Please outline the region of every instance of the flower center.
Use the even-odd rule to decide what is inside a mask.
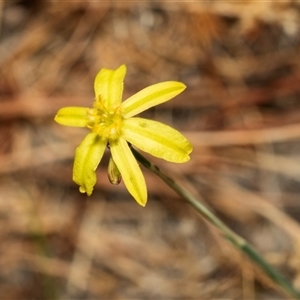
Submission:
[[[94,103],[93,108],[89,108],[87,111],[88,125],[86,126],[103,138],[115,140],[119,137],[121,133],[122,121],[123,119],[120,107],[121,106],[107,109],[99,97]]]

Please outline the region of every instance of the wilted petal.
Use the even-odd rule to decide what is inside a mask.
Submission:
[[[105,150],[106,145],[106,141],[101,140],[101,138],[95,133],[92,132],[87,135],[79,146],[76,150],[75,154],[75,158],[73,168],[73,180],[80,186],[80,190],[83,194],[85,192],[89,195],[91,195],[94,186],[96,182],[96,175],[95,171],[97,167],[101,160]]]
[[[59,109],[54,119],[56,122],[62,125],[68,126],[79,127],[86,127],[88,122],[87,117],[87,108],[81,107],[66,107]]]
[[[126,65],[121,65],[118,69],[114,70],[105,69],[105,68],[101,69],[97,75],[94,82],[94,88],[96,100],[100,100],[104,103],[107,108],[116,106],[120,104],[122,99],[123,89],[123,84],[124,78],[126,74]]]
[[[125,185],[129,192],[141,206],[145,206],[147,201],[147,190],[144,177],[137,162],[130,149],[126,141],[122,138],[115,141],[110,141],[110,148],[112,156],[122,176]]]
[[[124,117],[128,118],[133,116],[152,107],[165,102],[171,99],[182,92],[186,87],[183,83],[174,81],[166,81],[168,82],[163,82],[156,84],[150,86],[145,88],[139,92],[135,94],[122,103],[122,108]]]
[[[162,123],[141,118],[131,118],[123,121],[123,137],[133,145],[146,152],[152,155],[166,160],[172,162],[180,163],[188,161],[190,159],[189,155],[192,150],[192,146],[188,140],[180,133],[176,130]]]

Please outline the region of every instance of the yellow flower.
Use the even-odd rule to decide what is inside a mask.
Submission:
[[[116,173],[121,175],[125,185],[129,192],[141,206],[145,206],[147,199],[147,190],[144,177],[128,143],[155,156],[171,162],[180,163],[188,161],[193,147],[186,138],[173,128],[156,121],[135,117],[139,113],[171,99],[183,91],[186,87],[183,83],[172,81],[163,82],[149,86],[122,102],[123,82],[126,72],[126,66],[122,65],[116,70],[101,69],[94,81],[95,100],[92,108],[76,107],[65,107],[60,109],[55,117],[55,121],[62,125],[80,127],[88,127],[90,131],[76,150],[73,171],[73,179],[80,187],[80,192],[90,195],[96,182],[96,175],[95,171],[103,156],[106,146],[110,148],[112,158],[110,163],[112,176]],[[112,181],[120,182],[118,178],[112,178]]]

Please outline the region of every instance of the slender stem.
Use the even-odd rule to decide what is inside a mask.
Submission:
[[[266,262],[254,248],[244,239],[233,231],[221,220],[215,215],[204,205],[188,191],[176,183],[172,178],[168,176],[164,173],[155,165],[148,160],[141,154],[138,151],[131,147],[131,149],[136,159],[143,165],[159,177],[170,187],[178,194],[184,198],[193,208],[207,220],[212,224],[219,229],[226,239],[230,241],[236,248],[244,253],[264,271],[270,278],[288,294],[296,299],[300,299],[300,292],[295,289],[294,288],[291,283],[274,268]]]

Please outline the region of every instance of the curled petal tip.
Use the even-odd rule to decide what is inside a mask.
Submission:
[[[80,193],[86,193],[86,189],[82,186],[80,186],[79,189]]]

